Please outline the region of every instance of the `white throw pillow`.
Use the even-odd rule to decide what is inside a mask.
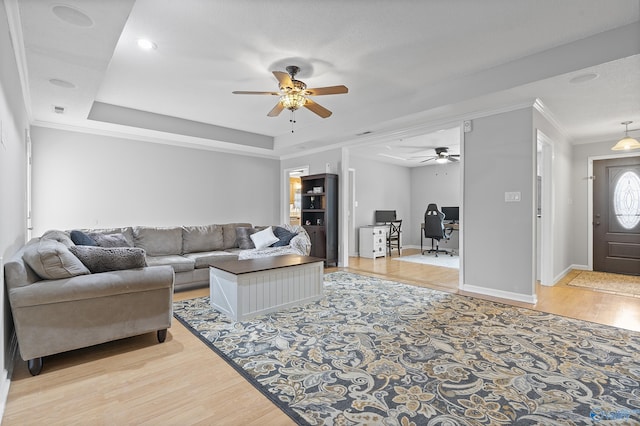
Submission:
[[[279,241],[279,238],[275,236],[272,230],[271,225],[263,230],[250,235],[250,237],[254,244],[257,249],[261,249],[267,247],[276,242]]]

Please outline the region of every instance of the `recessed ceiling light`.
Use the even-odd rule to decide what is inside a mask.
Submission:
[[[137,40],[137,45],[142,49],[146,50],[150,50],[157,49],[157,46],[152,40],[142,38]]]
[[[60,87],[65,88],[76,88],[75,84],[72,83],[68,81],[60,79],[55,79],[55,78],[49,80],[50,84]]]
[[[69,24],[81,27],[92,27],[94,23],[92,19],[88,15],[76,8],[68,5],[56,5],[51,9],[53,14],[63,21]]]
[[[598,73],[590,72],[578,75],[574,77],[569,80],[569,83],[576,84],[578,84],[590,81],[595,79],[599,77]]]

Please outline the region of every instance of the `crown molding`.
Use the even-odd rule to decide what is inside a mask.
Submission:
[[[7,14],[7,18],[10,36],[18,71],[23,97],[24,106],[27,114],[28,121],[30,122],[34,119],[31,105],[31,97],[29,83],[27,62],[24,47],[24,40],[18,3],[18,0],[4,0],[5,9]]]
[[[560,134],[561,136],[571,144],[575,143],[567,134],[564,128],[556,117],[542,101],[537,97],[534,102],[533,106]]]

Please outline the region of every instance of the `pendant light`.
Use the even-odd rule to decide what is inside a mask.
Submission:
[[[616,143],[611,149],[615,151],[622,150],[631,150],[640,148],[640,142],[628,136],[628,125],[632,123],[632,121],[625,121],[620,124],[625,125],[625,137]]]

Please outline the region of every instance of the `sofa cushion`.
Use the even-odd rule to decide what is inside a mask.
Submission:
[[[146,251],[147,256],[154,256],[177,255],[182,254],[182,227],[156,227],[138,226],[133,229],[135,246],[142,248]]]
[[[254,244],[256,249],[260,249],[271,245],[280,240],[274,234],[271,225],[263,230],[257,232],[250,235],[250,237]]]
[[[57,279],[68,278],[91,273],[88,268],[74,255],[73,255],[65,245],[55,240],[47,239],[41,239],[40,241],[27,247],[23,254],[24,261],[30,266],[39,277],[43,279]]]
[[[223,249],[235,248],[239,246],[237,246],[237,241],[236,228],[241,227],[246,227],[250,228],[253,226],[249,223],[230,223],[222,225],[223,231],[223,245],[224,243]]]
[[[94,240],[99,247],[132,247],[127,240],[123,233],[118,233],[109,234],[95,233],[89,233],[88,236]]]
[[[58,230],[48,230],[42,235],[41,239],[52,240],[57,241],[63,244],[67,247],[73,246],[74,244],[67,232]]]
[[[70,237],[75,245],[94,246],[98,246],[95,240],[85,233],[79,230],[72,230],[70,233]]]
[[[150,266],[168,265],[172,266],[175,272],[185,272],[192,271],[195,267],[195,261],[180,255],[164,255],[160,256],[147,256],[147,264]]]
[[[75,246],[68,249],[93,273],[98,273],[111,271],[141,268],[146,266],[145,253],[143,249],[130,247],[106,247],[84,246]]]
[[[93,229],[83,230],[86,234],[91,236],[98,233],[104,235],[116,234],[120,234],[124,235],[124,236],[127,241],[127,246],[134,247],[134,242],[133,227],[123,227],[121,228],[113,228]]]
[[[182,227],[183,249],[183,253],[189,253],[204,252],[216,250],[222,250],[224,246],[223,233],[222,227],[219,225],[207,225],[205,226],[188,226]]]
[[[250,237],[254,233],[258,232],[258,229],[250,227],[237,227],[236,230],[237,247],[241,249],[252,249],[256,247]]]
[[[280,226],[273,227],[273,234],[280,240],[270,245],[273,247],[285,246],[290,244],[291,239],[297,235],[297,232],[292,232]]]
[[[239,255],[224,251],[217,250],[215,251],[193,253],[185,254],[184,257],[191,259],[195,262],[195,269],[207,268],[210,266],[212,261],[218,260],[237,259]]]

